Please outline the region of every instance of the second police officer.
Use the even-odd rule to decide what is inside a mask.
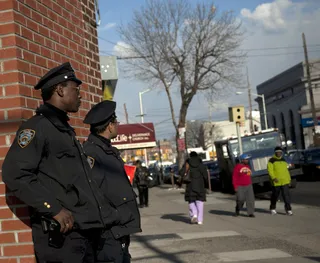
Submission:
[[[130,216],[131,220],[125,224],[113,227],[109,230],[106,230],[102,236],[100,249],[97,254],[97,262],[131,263],[131,257],[129,253],[130,234],[141,232],[140,215],[136,199],[136,195],[132,187],[124,168],[124,163],[117,148],[111,146],[111,140],[117,136],[118,132],[118,122],[115,114],[116,102],[106,100],[99,103],[92,107],[85,118],[84,123],[90,124],[90,134],[87,141],[84,144],[84,149],[89,159],[92,170],[93,179],[97,182],[104,195],[105,199],[123,216],[126,218]]]

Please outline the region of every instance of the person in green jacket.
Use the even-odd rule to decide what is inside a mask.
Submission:
[[[288,165],[286,161],[283,156],[283,151],[281,147],[276,147],[274,151],[275,151],[275,155],[269,160],[268,165],[268,171],[272,187],[272,191],[271,202],[270,206],[271,214],[273,215],[277,214],[276,209],[276,205],[280,194],[280,192],[282,196],[285,204],[285,210],[288,215],[293,215],[291,205],[289,186],[291,182],[291,177],[288,169]]]

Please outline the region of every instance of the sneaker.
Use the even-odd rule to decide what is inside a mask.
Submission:
[[[235,211],[235,215],[237,218],[240,214],[240,211],[238,210]]]
[[[292,216],[293,214],[293,213],[290,209],[288,212],[287,210],[287,215]]]
[[[272,211],[271,209],[271,213],[272,215],[276,215],[277,213],[277,211],[273,209]]]
[[[198,225],[203,225],[203,222],[198,222]]]
[[[193,216],[191,219],[191,223],[193,224],[197,223],[197,216]]]
[[[255,218],[255,215],[253,214],[251,214],[247,217],[254,218]]]

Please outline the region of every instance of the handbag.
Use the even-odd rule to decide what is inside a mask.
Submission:
[[[190,167],[188,163],[186,163],[186,171],[182,179],[183,183],[187,183],[186,184],[191,182],[190,169]]]

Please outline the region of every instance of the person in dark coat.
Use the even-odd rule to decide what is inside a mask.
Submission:
[[[139,192],[139,204],[140,208],[147,207],[149,206],[149,191],[148,187],[150,174],[147,168],[142,166],[141,161],[139,160],[137,160],[135,164],[136,164],[136,170],[134,178],[135,181]]]
[[[106,229],[101,238],[100,243],[100,247],[97,253],[97,262],[131,263],[131,257],[129,251],[130,235],[141,231],[140,215],[136,200],[136,195],[132,187],[124,168],[124,163],[117,148],[113,147],[111,143],[111,139],[116,138],[118,131],[118,122],[115,114],[116,102],[106,100],[94,105],[85,118],[84,123],[90,124],[90,134],[87,141],[84,144],[84,149],[88,157],[92,171],[93,178],[97,183],[102,191],[106,200],[118,211],[122,217],[122,221],[127,222],[121,225],[111,227],[111,229]],[[126,220],[130,216],[130,220]]]
[[[185,201],[189,202],[189,210],[191,219],[191,223],[196,223],[202,226],[203,222],[203,213],[204,203],[206,200],[206,193],[205,184],[208,177],[208,173],[206,168],[202,161],[196,152],[191,152],[190,157],[186,162],[183,168],[183,174],[189,173],[191,181],[186,184],[185,197]]]
[[[77,79],[71,64],[67,62],[51,70],[43,76],[35,87],[36,90],[40,89],[44,103],[36,111],[36,115],[24,122],[17,132],[16,136],[3,164],[2,171],[3,181],[17,197],[30,207],[32,233],[36,259],[38,263],[55,262],[91,263],[95,262],[94,256],[95,242],[100,237],[102,229],[118,222],[120,217],[117,211],[106,202],[98,186],[91,178],[91,170],[82,148],[75,136],[74,129],[69,125],[67,113],[73,113],[78,111],[81,101],[80,88],[81,80]]]

